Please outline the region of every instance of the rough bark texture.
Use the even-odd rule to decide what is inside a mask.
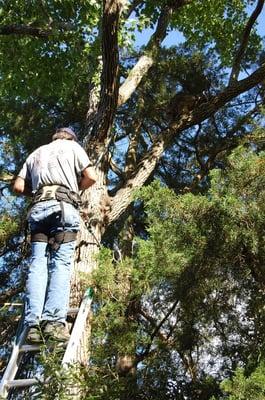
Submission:
[[[93,122],[91,132],[91,137],[101,142],[105,140],[108,135],[114,119],[118,97],[118,60],[119,56],[118,49],[118,26],[121,7],[120,1],[104,0],[103,4],[102,37],[103,71],[102,69],[100,100],[96,117]]]

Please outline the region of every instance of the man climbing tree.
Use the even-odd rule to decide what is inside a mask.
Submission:
[[[28,220],[31,236],[31,243],[32,253],[26,286],[25,316],[24,323],[30,328],[26,339],[32,343],[40,343],[43,337],[59,341],[68,341],[69,335],[65,322],[68,308],[70,288],[70,280],[77,233],[80,227],[78,207],[80,203],[79,190],[85,190],[95,183],[96,179],[93,169],[86,153],[77,142],[77,138],[74,132],[69,128],[60,128],[52,137],[52,142],[39,148],[29,155],[14,184],[14,191],[20,194],[32,194],[33,198],[31,207],[28,216]]]
[[[169,281],[165,279],[163,288],[154,287],[154,292],[145,310],[146,288],[152,279],[152,258],[145,257],[145,263],[130,274],[123,260],[138,252],[133,238],[137,231],[146,239],[147,235],[141,218],[143,214],[141,204],[133,204],[133,191],[157,177],[181,196],[185,192],[202,193],[208,189],[210,170],[216,167],[225,168],[228,154],[244,139],[250,135],[252,124],[259,124],[264,100],[264,51],[262,42],[256,29],[256,23],[264,7],[264,0],[222,0],[214,2],[210,0],[132,0],[74,1],[70,0],[65,2],[3,2],[1,32],[3,60],[1,73],[2,87],[1,103],[4,154],[3,183],[7,181],[7,172],[14,173],[21,168],[21,153],[29,154],[39,141],[44,144],[50,131],[56,126],[71,125],[77,128],[89,158],[96,165],[97,182],[81,195],[88,221],[89,230],[83,224],[75,255],[75,272],[72,283],[73,304],[78,305],[83,294],[80,270],[88,276],[98,271],[99,249],[103,242],[114,250],[114,257],[109,260],[102,257],[120,291],[113,293],[109,287],[108,275],[98,283],[96,312],[101,310],[107,321],[103,329],[101,353],[94,355],[89,376],[90,389],[98,398],[136,398],[137,386],[148,381],[163,388],[163,396],[153,395],[155,389],[150,384],[148,393],[138,398],[201,398],[209,398],[206,387],[211,378],[194,358],[205,348],[205,339],[199,335],[200,330],[194,322],[198,314],[178,302],[180,293],[188,293],[196,279],[183,279],[184,285],[173,275],[178,286],[166,303],[163,295]],[[7,211],[4,221],[10,234],[2,235],[4,265],[2,275],[5,286],[1,294],[2,302],[19,297],[21,277],[17,266],[21,260],[12,237],[17,233],[14,215]],[[215,322],[220,332],[225,356],[230,336],[223,334],[222,320],[207,319],[209,331]],[[138,43],[133,41],[142,31],[151,33],[147,43],[139,49]],[[122,319],[121,340],[106,346]],[[163,366],[163,379],[156,378],[160,361]],[[104,299],[100,301],[101,290],[109,294],[110,304]],[[230,352],[231,366],[241,351]],[[142,280],[142,271],[151,268],[147,281]],[[118,395],[112,384],[122,378]],[[139,291],[133,290],[132,277],[138,280]],[[196,269],[193,264],[187,273],[196,278]],[[132,387],[131,397],[124,389],[129,381]],[[75,359],[85,363],[88,359],[87,353]],[[17,286],[10,284],[10,276],[16,275]],[[82,343],[89,343],[89,329]],[[99,336],[92,338],[95,349]],[[164,45],[166,37],[173,46]],[[203,306],[207,307],[207,299],[202,299]],[[111,315],[115,315],[115,322],[110,323]],[[210,294],[216,300],[216,291]],[[199,278],[207,281],[208,275]],[[171,315],[175,324],[170,325]],[[123,269],[117,266],[120,260]],[[113,388],[113,397],[108,394]],[[220,364],[215,368],[221,370]]]

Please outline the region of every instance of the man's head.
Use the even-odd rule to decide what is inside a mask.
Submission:
[[[63,139],[70,140],[78,141],[77,137],[76,135],[72,129],[67,127],[65,127],[57,129],[55,134],[53,134],[52,139],[52,141],[59,139]]]

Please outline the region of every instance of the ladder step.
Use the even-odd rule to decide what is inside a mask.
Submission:
[[[17,372],[19,365],[24,353],[31,352],[38,352],[44,344],[48,351],[53,350],[59,350],[64,352],[68,345],[68,343],[56,342],[55,340],[54,342],[47,340],[45,343],[27,344],[28,327],[24,326],[18,335],[15,341],[9,362],[0,383],[0,398],[8,398],[8,390],[12,388],[19,388],[28,387],[40,383],[47,383],[48,379],[41,378],[14,379]],[[70,316],[69,320],[74,318],[72,317],[78,315],[79,311],[79,307],[69,308],[66,314]]]
[[[23,353],[28,352],[32,352],[39,351],[40,349],[40,345],[38,344],[32,345],[28,344],[28,345],[26,344],[24,345],[23,345],[19,348],[19,352]]]
[[[67,312],[67,315],[71,315],[76,314],[78,313],[79,309],[78,307],[74,308],[69,308]]]
[[[27,344],[23,345],[19,348],[19,352],[21,353],[32,352],[36,352],[40,351],[41,346],[44,346],[45,349],[51,350],[56,349],[60,350],[61,349],[65,349],[67,346],[67,342],[60,342],[53,341],[39,344]]]
[[[41,381],[35,378],[31,378],[29,379],[21,379],[13,380],[6,382],[5,386],[9,387],[7,388],[24,387],[31,386]]]

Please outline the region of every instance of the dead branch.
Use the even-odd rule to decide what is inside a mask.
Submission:
[[[170,316],[177,306],[179,302],[179,299],[177,299],[170,308],[164,317],[157,325],[154,329],[151,335],[150,334],[149,342],[146,348],[142,353],[138,355],[138,362],[146,357],[149,353],[154,339],[158,334],[161,328]]]

